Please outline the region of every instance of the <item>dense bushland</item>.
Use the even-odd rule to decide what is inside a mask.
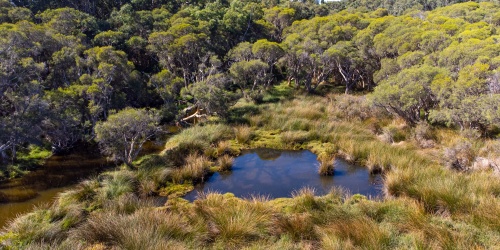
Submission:
[[[483,136],[493,134],[500,117],[496,109],[499,95],[497,30],[499,24],[498,5],[491,2],[470,2],[434,9],[455,1],[390,1],[367,3],[360,1],[344,1],[319,5],[306,1],[233,1],[154,1],[150,3],[143,1],[16,1],[2,1],[0,15],[1,50],[0,63],[2,67],[0,91],[0,156],[2,164],[2,176],[7,177],[16,169],[5,165],[19,166],[21,174],[24,164],[19,164],[18,153],[28,154],[27,145],[36,144],[57,153],[66,151],[80,141],[91,141],[96,138],[95,126],[116,112],[127,107],[157,109],[162,122],[193,123],[214,114],[224,119],[231,119],[227,111],[241,96],[256,102],[266,102],[266,90],[283,80],[312,93],[324,93],[334,88],[341,88],[346,92],[374,90],[370,96],[371,104],[382,107],[414,126],[421,121],[464,129],[478,129]]]

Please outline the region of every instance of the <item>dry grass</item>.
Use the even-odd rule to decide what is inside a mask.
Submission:
[[[195,182],[203,181],[205,176],[206,175],[211,164],[207,157],[201,155],[195,154],[191,154],[186,157],[186,161],[185,165],[180,168],[173,171],[172,176],[173,182],[181,184],[186,181],[190,181]]]
[[[243,201],[230,197],[215,193],[208,193],[201,196],[195,203],[197,213],[203,217],[208,228],[209,238],[226,248],[235,248],[238,246],[244,245],[250,242],[267,238],[272,233],[273,225],[273,218],[274,210],[268,206],[260,199],[254,199],[247,201]]]
[[[349,219],[339,219],[322,228],[321,232],[323,236],[323,245],[326,247],[334,246],[340,243],[340,246],[349,248],[352,247],[364,249],[386,249],[390,240],[389,234],[382,229],[372,220],[365,218],[351,218]]]
[[[94,214],[88,219],[86,223],[72,231],[70,237],[76,240],[82,240],[90,245],[97,244],[102,244],[112,247],[117,247],[123,249],[170,249],[184,246],[179,242],[191,238],[191,227],[185,218],[171,213],[148,209],[141,209],[130,215],[116,214],[107,212]]]
[[[234,158],[228,155],[223,155],[223,156],[218,158],[217,164],[219,168],[219,171],[223,171],[222,172],[226,171],[230,171],[232,167],[234,160]]]
[[[320,175],[329,176],[333,175],[334,173],[334,168],[335,156],[331,155],[324,154],[318,157],[319,165],[318,172]]]
[[[252,139],[253,135],[252,130],[249,126],[245,126],[241,125],[243,126],[237,126],[234,128],[236,140],[240,143],[244,144],[249,142]]]
[[[215,151],[216,157],[221,156],[226,154],[233,155],[237,154],[237,153],[232,147],[231,142],[227,141],[220,141],[215,149]]]

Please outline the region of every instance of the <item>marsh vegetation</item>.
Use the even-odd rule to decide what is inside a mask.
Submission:
[[[384,126],[392,126],[402,131],[415,130],[380,110],[365,110],[365,116],[347,118],[345,110],[339,109],[344,101],[364,103],[363,97],[335,95],[327,97],[298,97],[274,103],[254,104],[242,100],[231,111],[252,110],[241,117],[248,122],[236,128],[245,127],[245,134],[251,134],[251,139],[243,140],[237,136],[238,130],[217,122],[211,122],[186,129],[169,139],[163,152],[144,156],[133,163],[133,167],[107,173],[81,183],[75,188],[60,195],[54,204],[18,218],[6,230],[1,239],[5,246],[79,248],[113,246],[123,248],[145,247],[151,249],[160,247],[187,248],[220,248],[263,247],[275,249],[306,248],[413,248],[420,246],[432,248],[452,246],[456,248],[485,247],[496,245],[499,239],[498,200],[499,181],[491,169],[463,172],[445,166],[447,149],[466,139],[463,134],[444,128],[433,128],[434,148],[422,147],[414,135],[399,142],[388,142],[381,137]],[[366,174],[383,172],[383,200],[370,200],[366,196],[336,188],[325,192],[307,188],[298,189],[286,198],[271,199],[258,195],[239,198],[229,193],[200,192],[192,203],[181,198],[199,184],[218,176],[245,174],[243,169],[238,171],[238,157],[232,165],[234,170],[229,170],[221,164],[240,154],[246,156],[244,149],[258,147],[275,148],[254,153],[254,157],[267,160],[280,158],[281,150],[311,149],[309,157],[319,164],[322,155],[334,155],[339,159],[366,166]],[[470,149],[482,156],[486,151],[491,155],[492,140],[476,139]],[[157,195],[169,196],[165,205],[157,205],[151,199]],[[319,178],[335,178],[335,168],[333,177],[319,176],[318,165],[311,167],[308,173]],[[292,133],[296,138],[290,141]]]

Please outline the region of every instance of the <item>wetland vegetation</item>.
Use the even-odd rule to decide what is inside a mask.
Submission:
[[[60,180],[59,186],[75,184],[48,203],[9,221],[0,233],[0,248],[13,249],[490,249],[500,245],[500,228],[499,55],[500,5],[495,1],[374,1],[352,0],[320,4],[309,1],[140,1],[0,1],[0,184],[0,201],[29,199],[52,184],[34,181],[39,172],[49,180]],[[364,193],[356,184],[360,177],[356,175],[341,188],[334,183],[343,179],[344,166],[360,166],[364,185],[372,179],[381,179],[374,199],[372,189]],[[115,169],[97,169],[98,174],[85,176],[104,159],[67,154],[83,143],[114,162]],[[225,185],[224,177],[234,185],[217,191],[202,191],[202,186]],[[161,141],[167,137],[166,124],[179,128],[159,146],[150,146],[151,140]],[[82,162],[85,174],[63,162]],[[291,188],[274,195],[269,191],[289,183]],[[33,186],[6,194],[18,184]],[[313,183],[302,186],[300,178],[308,176]],[[284,160],[288,151],[301,157]],[[253,168],[241,168],[242,164],[258,164]],[[48,167],[56,172],[41,172]],[[272,178],[262,176],[269,170]]]

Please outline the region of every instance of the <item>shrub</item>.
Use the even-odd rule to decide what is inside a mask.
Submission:
[[[377,109],[370,107],[365,97],[361,96],[345,95],[329,95],[330,101],[328,108],[328,113],[333,117],[339,119],[348,121],[359,120],[363,121],[371,117],[376,117],[383,113]]]
[[[465,171],[469,169],[474,161],[476,154],[473,149],[471,143],[467,141],[460,141],[451,147],[445,149],[444,155],[444,159],[446,164],[449,168],[461,171]]]
[[[434,147],[435,143],[435,141],[434,143],[435,137],[431,128],[426,122],[419,122],[416,126],[414,130],[413,137],[418,144],[421,148],[430,148]]]
[[[479,130],[470,128],[468,128],[460,131],[460,134],[463,138],[471,140],[475,140],[480,138],[481,136],[481,132]]]

